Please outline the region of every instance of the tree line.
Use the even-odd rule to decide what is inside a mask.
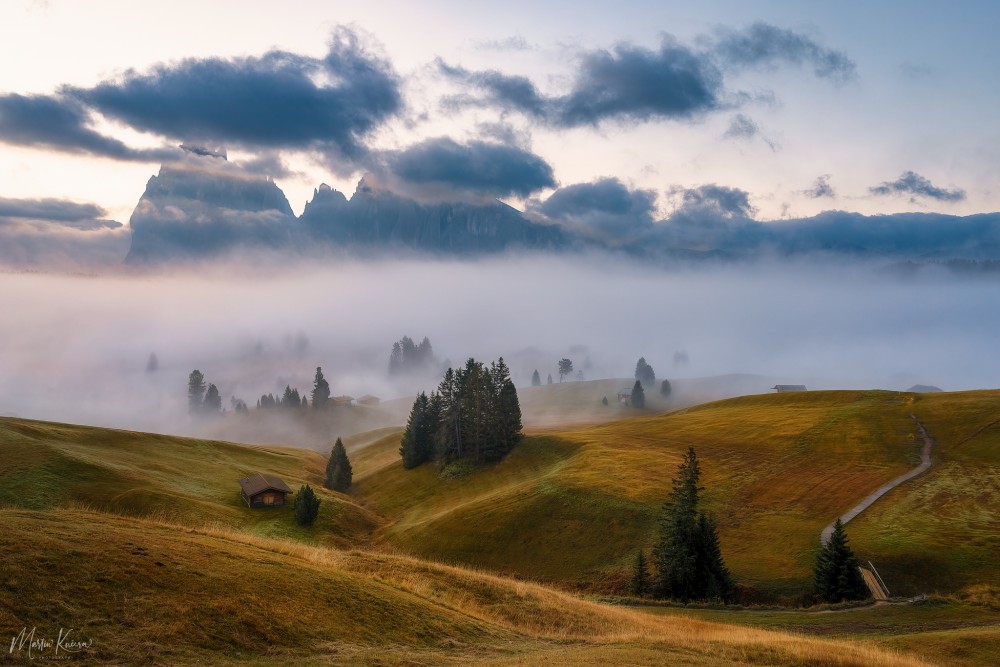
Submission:
[[[463,368],[447,370],[437,389],[428,396],[423,391],[416,397],[401,441],[400,452],[404,467],[409,469],[433,461],[442,466],[460,460],[482,463],[498,461],[514,447],[522,436],[521,412],[516,390],[508,369],[502,357],[488,366],[470,357]]]

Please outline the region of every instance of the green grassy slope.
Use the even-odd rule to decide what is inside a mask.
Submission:
[[[346,545],[367,541],[380,519],[348,497],[320,489],[325,461],[319,454],[303,450],[242,446],[237,444],[4,418],[0,422],[0,505],[39,509],[72,506],[82,506],[129,515],[163,518],[192,525],[220,523],[265,536],[288,536],[308,542]],[[278,475],[294,490],[309,482],[321,496],[319,527],[301,528],[293,523],[291,506],[264,510],[247,508],[239,496],[238,479],[256,470]]]
[[[798,637],[674,617],[659,618],[636,611],[603,606],[538,586],[394,556],[304,546],[288,541],[254,538],[234,531],[198,530],[151,521],[83,511],[0,509],[0,551],[6,555],[0,577],[0,628],[35,628],[41,637],[53,638],[60,628],[71,630],[75,638],[93,643],[75,658],[99,664],[497,664],[636,664],[653,660],[659,664],[734,665],[761,662],[772,665],[915,666],[923,663],[866,646]],[[0,661],[25,662],[26,653],[0,653]],[[36,650],[37,658],[52,659],[53,650]]]
[[[504,462],[459,479],[441,480],[430,466],[406,472],[398,463],[398,439],[388,437],[370,446],[356,466],[359,481],[354,493],[391,521],[384,534],[389,542],[421,556],[484,567],[584,589],[621,590],[636,549],[650,547],[655,537],[655,519],[683,451],[694,445],[702,462],[706,507],[717,517],[724,554],[737,579],[754,595],[799,597],[808,593],[820,529],[874,489],[917,464],[920,446],[909,411],[924,412],[953,394],[918,398],[911,394],[851,391],[752,396],[717,402],[665,415],[631,419],[577,430],[550,431],[529,436]],[[967,558],[934,563],[938,577],[930,590],[955,591],[972,582],[999,583],[992,541],[981,534],[966,544]],[[975,465],[997,465],[998,448],[965,446],[975,464],[954,473],[966,484],[976,483]],[[956,500],[956,511],[978,513],[1000,510],[1000,493],[988,484],[980,486],[981,500],[968,506]],[[858,524],[859,554],[882,564],[898,545],[870,542]],[[956,440],[959,422],[936,424],[927,413],[928,427],[943,442]],[[1000,392],[985,392],[968,397],[984,414],[1000,406]],[[915,487],[913,483],[884,498],[877,507],[892,508]],[[945,519],[926,527],[944,544],[959,537],[944,530]],[[943,465],[919,480],[933,481],[947,472]],[[922,521],[930,521],[930,508],[924,507]]]

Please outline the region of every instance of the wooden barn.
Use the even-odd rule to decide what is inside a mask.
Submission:
[[[239,480],[241,491],[241,497],[248,507],[276,507],[286,505],[287,495],[293,492],[279,477],[258,472]]]
[[[776,392],[781,393],[790,392],[807,391],[806,385],[775,385],[773,388]]]
[[[346,395],[340,396],[335,396],[330,399],[331,404],[335,407],[352,407],[355,399],[353,397]]]

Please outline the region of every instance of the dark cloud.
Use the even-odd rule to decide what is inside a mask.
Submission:
[[[618,243],[629,240],[652,225],[656,208],[656,191],[641,189],[631,190],[617,178],[605,178],[594,182],[570,185],[558,189],[544,201],[531,207],[529,212],[539,214],[570,229],[601,237],[608,242]]]
[[[761,140],[773,151],[777,150],[777,145],[769,138],[764,133],[760,126],[751,118],[745,114],[739,113],[732,118],[729,127],[722,137],[729,139],[745,140],[748,141],[758,137]]]
[[[39,268],[88,269],[119,263],[128,247],[128,230],[116,221],[103,219],[107,212],[97,205],[58,199],[18,199],[0,198],[0,266],[15,268]]]
[[[956,188],[951,190],[935,186],[926,178],[912,171],[907,171],[894,181],[888,181],[868,189],[872,194],[881,196],[898,195],[909,196],[911,203],[919,197],[925,197],[944,202],[955,202],[964,200],[966,196],[964,189]]]
[[[446,136],[427,140],[386,156],[386,166],[391,174],[407,184],[489,197],[518,196],[523,197],[556,184],[551,166],[540,157],[526,150],[512,146],[476,141],[461,145]]]
[[[708,214],[714,218],[724,218],[728,219],[741,218],[748,219],[752,217],[755,211],[749,201],[749,193],[741,189],[713,184],[707,184],[696,188],[675,190],[671,194],[679,194],[681,199],[681,205],[670,218],[674,218],[679,215]]]
[[[626,44],[607,50],[592,51],[583,55],[568,95],[545,97],[527,77],[504,74],[496,70],[472,71],[438,62],[440,71],[448,77],[480,91],[481,97],[462,95],[446,99],[450,105],[485,105],[507,110],[516,110],[556,126],[569,127],[599,124],[604,121],[637,122],[655,119],[687,119],[721,106],[719,96],[722,89],[721,73],[706,57],[668,39],[655,51]]]
[[[175,156],[178,152],[172,148],[156,149],[133,149],[116,139],[102,135],[89,127],[90,111],[80,102],[64,95],[46,96],[27,96],[16,94],[0,95],[0,141],[8,144],[51,148],[74,153],[83,153],[122,160],[159,161]]]
[[[805,195],[813,199],[824,198],[831,198],[836,196],[836,193],[829,181],[830,175],[826,174],[818,177],[815,182],[813,187],[804,191]]]
[[[67,93],[104,114],[138,129],[180,139],[226,143],[251,148],[318,148],[328,144],[344,155],[355,156],[362,152],[361,138],[401,109],[402,104],[398,78],[389,63],[367,52],[355,33],[342,28],[335,33],[327,56],[320,60],[282,51],[271,51],[259,57],[190,59],[156,67],[144,73],[129,70],[118,80],[104,82],[91,89],[67,89]]]
[[[826,48],[802,34],[766,23],[758,22],[740,31],[721,30],[712,51],[726,66],[736,69],[764,67],[774,68],[780,65],[811,65],[816,76],[840,82],[848,81],[856,77],[856,65],[844,52]]]
[[[679,201],[679,205],[664,222],[656,225],[655,237],[665,248],[705,251],[722,251],[740,253],[754,250],[764,242],[768,235],[766,226],[752,219],[755,210],[750,203],[748,193],[741,189],[714,184],[707,184],[692,189],[676,188],[668,191],[668,195]]]

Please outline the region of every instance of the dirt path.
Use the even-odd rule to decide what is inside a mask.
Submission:
[[[846,524],[868,508],[881,497],[897,486],[921,474],[931,467],[931,451],[934,440],[920,421],[911,412],[911,415],[924,442],[921,452],[921,463],[915,468],[883,485],[866,497],[857,505],[839,518],[842,523]],[[821,545],[826,545],[834,529],[835,520],[821,531],[820,539]]]

